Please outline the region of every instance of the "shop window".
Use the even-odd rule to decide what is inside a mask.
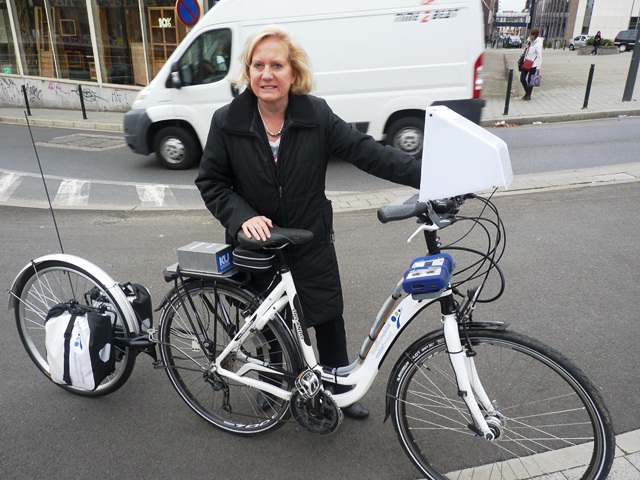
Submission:
[[[226,77],[229,71],[231,38],[231,31],[228,29],[221,29],[203,33],[193,42],[182,56],[178,62],[183,86],[197,85],[210,83],[218,81]]]
[[[140,15],[137,0],[96,0],[98,16],[98,50],[104,82],[113,84],[144,85],[148,83],[142,45],[142,28],[140,22]]]
[[[13,37],[11,28],[9,15],[6,0],[0,0],[0,73],[5,74],[17,74],[16,58],[13,41]]]
[[[90,67],[93,60],[93,52],[88,18],[85,0],[49,0],[49,27],[53,41],[53,50],[57,66],[58,78],[88,81],[96,80],[95,74]]]
[[[23,72],[27,75],[41,75],[40,51],[45,51],[44,55],[47,60],[47,76],[53,76],[54,72],[53,63],[53,55],[51,49],[51,41],[48,33],[48,25],[45,17],[39,15],[43,12],[44,0],[33,0],[33,6],[36,8],[31,8],[28,2],[13,2],[12,6],[14,9],[15,23],[18,34],[17,43],[21,56]],[[47,26],[44,30],[43,26]]]
[[[186,28],[177,18],[175,12],[175,1],[169,1],[167,6],[151,6],[147,7],[147,17],[149,32],[149,48],[152,76],[156,75],[176,48],[178,44],[184,37],[186,33]],[[165,2],[159,1],[154,1],[155,5]]]
[[[17,27],[21,33],[18,43],[23,61],[24,74],[54,78],[84,80],[92,80],[90,73],[89,64],[93,54],[85,0],[30,0],[31,8],[24,2],[14,2],[16,9]]]

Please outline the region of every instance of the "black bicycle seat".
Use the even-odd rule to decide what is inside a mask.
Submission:
[[[238,240],[243,247],[254,250],[264,248],[272,248],[290,245],[299,245],[304,244],[314,239],[313,233],[307,230],[276,227],[270,230],[271,237],[263,241],[255,238],[248,238],[241,230],[237,236]]]

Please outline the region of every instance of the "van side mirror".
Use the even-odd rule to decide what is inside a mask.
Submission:
[[[171,66],[171,69],[168,81],[167,87],[181,89],[183,84],[180,73],[180,68],[178,62],[174,62]]]

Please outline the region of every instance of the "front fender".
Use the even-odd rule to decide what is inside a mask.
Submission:
[[[117,306],[123,314],[124,320],[127,324],[131,333],[140,333],[140,328],[133,307],[127,299],[119,283],[112,279],[104,270],[87,260],[77,256],[66,254],[50,254],[38,258],[32,261],[24,267],[20,271],[15,278],[9,291],[9,309],[15,309],[19,303],[18,291],[25,281],[27,276],[31,275],[32,271],[47,262],[53,262],[76,268],[77,270],[82,271],[104,287],[104,289],[117,301]]]

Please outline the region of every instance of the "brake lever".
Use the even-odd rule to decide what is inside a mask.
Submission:
[[[439,229],[439,227],[435,225],[433,225],[421,224],[415,232],[408,238],[407,243],[410,243],[415,236],[422,232],[427,231],[434,231]]]
[[[432,202],[427,202],[427,214],[434,225],[438,228],[444,228],[452,224],[455,220],[455,216],[449,214],[446,218],[444,215],[440,215],[435,212],[431,203]]]

